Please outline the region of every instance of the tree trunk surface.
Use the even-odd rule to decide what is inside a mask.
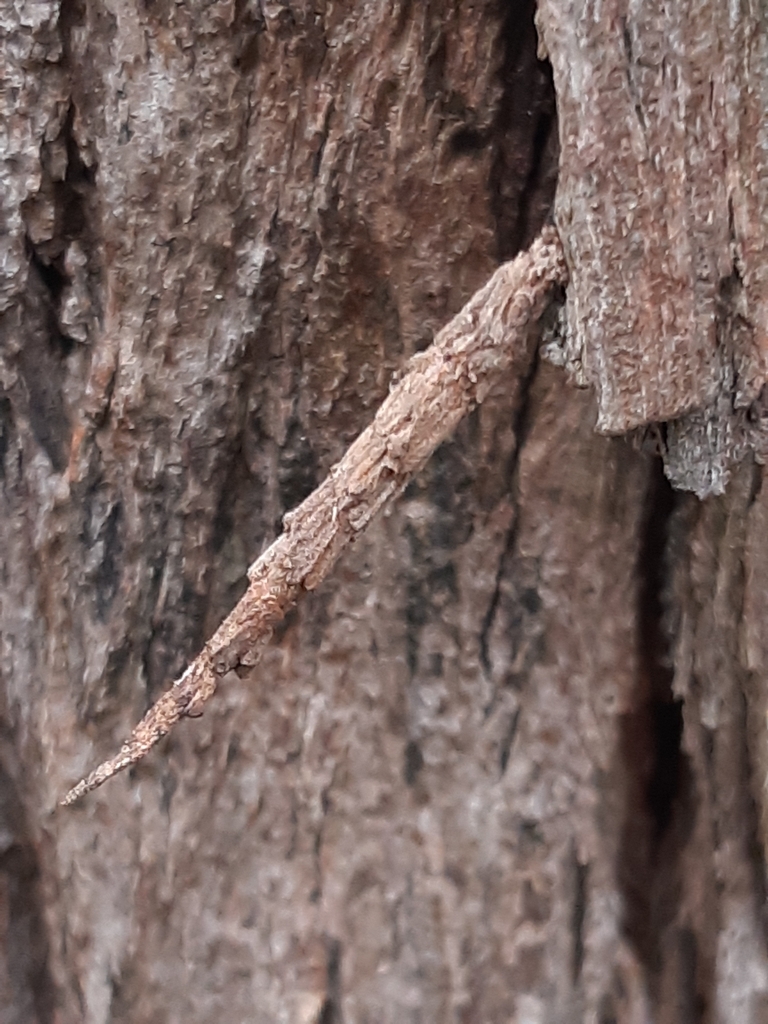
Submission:
[[[768,1021],[768,956],[764,861],[768,832],[768,495],[761,461],[768,340],[766,9],[757,2],[541,0],[536,35],[533,2],[233,0],[206,3],[21,0],[3,5],[0,227],[0,1022],[11,1024],[443,1024],[732,1024]],[[508,380],[460,425],[398,502],[344,556],[330,579],[292,611],[249,676],[223,686],[200,720],[185,721],[142,763],[70,809],[56,806],[69,786],[120,745],[149,704],[180,674],[245,590],[247,568],[372,417],[402,362],[425,346],[501,262],[526,246],[554,214],[572,267],[561,336],[550,337],[526,380]]]

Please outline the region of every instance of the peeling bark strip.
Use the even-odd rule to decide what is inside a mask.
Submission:
[[[752,425],[762,409],[745,414],[768,380],[768,153],[765,108],[768,91],[768,46],[764,4],[653,0],[641,4],[622,0],[539,0],[537,18],[541,46],[552,59],[562,150],[554,216],[565,240],[571,276],[567,305],[566,360],[576,379],[597,389],[599,430],[616,435],[647,423],[675,421],[668,433],[667,472],[674,485],[703,495],[723,492],[731,466],[751,447],[765,446]]]
[[[184,716],[196,713],[215,692],[219,679],[239,666],[251,666],[258,660],[258,648],[269,640],[273,628],[304,591],[314,590],[325,578],[344,549],[388,502],[395,498],[470,409],[482,401],[500,375],[524,376],[532,358],[535,325],[545,309],[554,287],[567,283],[567,268],[557,231],[549,227],[528,250],[500,268],[438,336],[431,348],[411,359],[408,372],[383,403],[375,417],[320,486],[302,504],[284,517],[285,531],[249,569],[250,584],[242,599],[176,683],[155,703],[116,756],[104,762],[67,794],[62,803],[69,805],[123,769],[137,762]]]

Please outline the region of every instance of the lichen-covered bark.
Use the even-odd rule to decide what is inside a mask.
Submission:
[[[3,6],[1,371],[0,591],[0,1017],[52,1023],[471,1021],[762,1021],[768,987],[762,906],[765,823],[765,566],[762,468],[745,462],[721,498],[675,497],[652,457],[624,439],[596,435],[594,398],[542,360],[519,390],[501,387],[444,444],[390,514],[371,527],[322,586],[291,613],[254,671],[227,683],[202,719],[185,722],[145,763],[72,809],[55,808],[66,788],[118,745],[151,701],[180,673],[243,592],[247,567],[373,415],[403,359],[423,348],[497,266],[538,232],[553,197],[557,151],[551,78],[537,59],[530,3],[257,2],[116,4],[103,0],[21,3]]]

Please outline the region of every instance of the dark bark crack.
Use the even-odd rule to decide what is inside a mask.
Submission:
[[[573,883],[574,891],[571,921],[571,933],[573,938],[572,955],[572,976],[573,986],[577,985],[581,976],[585,954],[584,935],[588,894],[589,864],[581,864],[574,848],[573,853]]]
[[[490,133],[494,151],[489,182],[492,212],[496,225],[497,256],[500,261],[507,260],[528,245],[549,217],[555,194],[559,148],[555,93],[550,62],[539,60],[537,53],[538,38],[534,21],[535,7],[533,0],[501,0],[500,7],[503,16],[499,39],[501,54],[499,75],[502,91],[495,120]]]
[[[683,703],[673,694],[673,669],[670,634],[666,614],[670,567],[668,544],[670,524],[678,499],[664,476],[660,459],[654,459],[647,494],[642,540],[638,561],[638,676],[634,709],[622,717],[620,734],[621,756],[625,773],[625,818],[617,868],[618,883],[624,898],[624,930],[645,969],[650,998],[662,998],[659,989],[669,951],[680,939],[677,915],[683,891],[682,856],[696,812],[692,770],[681,744],[683,728]],[[699,1020],[692,1009],[685,1021]],[[678,969],[683,970],[683,961],[678,959]]]
[[[490,633],[499,608],[502,591],[502,581],[510,574],[510,561],[514,558],[519,522],[517,511],[520,503],[519,488],[519,463],[520,455],[531,427],[532,415],[530,399],[532,383],[539,366],[540,357],[538,349],[532,361],[526,378],[522,383],[520,393],[521,399],[514,421],[515,448],[507,472],[507,478],[509,482],[508,492],[515,512],[508,530],[503,551],[499,560],[495,583],[489,604],[482,622],[479,637],[479,656],[481,665],[486,675],[490,678],[492,671],[489,648]],[[493,707],[493,699],[485,711],[487,717]],[[528,603],[534,600],[532,596],[526,591]]]
[[[325,943],[326,953],[326,996],[317,1019],[317,1024],[343,1024],[343,1019],[341,1007],[341,968],[342,946],[339,940],[326,935]]]

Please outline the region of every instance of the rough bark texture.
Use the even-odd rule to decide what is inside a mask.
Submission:
[[[667,468],[674,483],[704,493],[722,493],[730,465],[752,447],[766,448],[759,398],[768,376],[768,18],[759,0],[723,4],[706,0],[541,0],[539,18],[543,48],[552,58],[558,101],[562,154],[556,213],[573,271],[567,306],[568,334],[564,358],[578,380],[597,386],[599,429],[615,433],[652,422],[679,420],[669,431]]]
[[[247,565],[277,536],[283,518],[322,478],[385,398],[393,371],[431,339],[502,260],[532,240],[553,201],[557,158],[552,81],[536,55],[532,4],[455,2],[126,4],[19,2],[0,12],[4,56],[0,126],[3,159],[0,408],[2,593],[0,667],[0,1018],[61,1024],[463,1022],[760,1022],[768,1018],[764,890],[768,580],[764,470],[748,456],[719,497],[673,493],[656,457],[626,439],[596,435],[594,398],[541,360],[520,388],[500,388],[445,443],[388,516],[377,522],[278,630],[259,667],[222,690],[201,720],[187,721],[140,766],[72,809],[55,809],[64,789],[121,742],[144,709],[183,669],[245,590]],[[758,104],[762,12],[727,5],[750,44],[744,110]],[[558,40],[545,31],[567,125],[573,125]],[[759,170],[760,150],[741,147],[731,160]],[[583,16],[562,7],[563,31],[586,31]],[[603,101],[585,78],[583,116]],[[695,40],[659,24],[681,53]],[[569,156],[563,158],[559,204],[567,200]],[[766,263],[755,256],[750,281],[765,281]]]

